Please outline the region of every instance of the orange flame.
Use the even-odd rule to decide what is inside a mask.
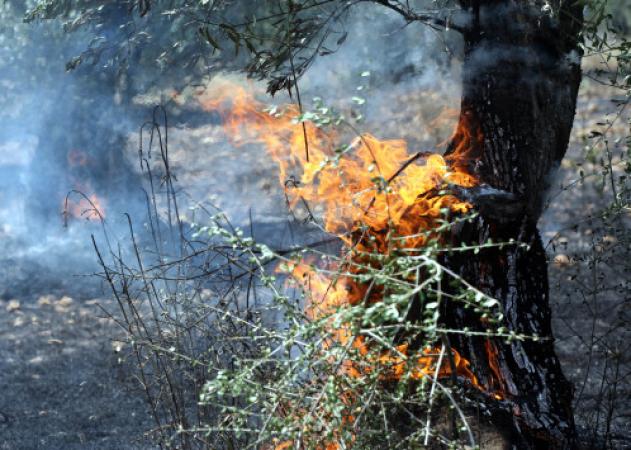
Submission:
[[[92,189],[89,182],[85,181],[80,181],[76,170],[88,166],[90,159],[88,155],[84,151],[76,149],[71,149],[67,154],[67,164],[71,170],[70,173],[74,191],[67,195],[63,203],[63,213],[65,222],[67,223],[68,218],[82,218],[89,221],[99,221],[105,217],[105,201],[94,193],[90,193]]]
[[[380,371],[380,378],[387,380],[398,380],[405,376],[415,380],[427,376],[433,376],[438,369],[438,377],[449,377],[452,373],[450,362],[455,366],[456,374],[469,380],[474,387],[482,388],[473,372],[469,369],[470,363],[453,348],[451,357],[445,358],[446,362],[437,367],[437,358],[441,351],[440,347],[422,349],[423,356],[417,356],[411,362],[408,356],[408,344],[401,344],[394,347],[395,352],[385,352],[376,357],[370,354],[370,348],[364,336],[354,336],[349,323],[334,326],[331,322],[328,332],[332,337],[323,344],[325,348],[335,344],[344,346],[348,344],[367,360],[367,364],[360,369],[349,361],[343,362],[342,368],[348,376],[360,377],[364,373],[370,373],[375,368]],[[307,264],[297,264],[289,269],[294,279],[299,281],[304,290],[308,294],[306,308],[307,317],[314,320],[328,318],[332,323],[333,314],[342,306],[348,303],[356,304],[364,295],[357,295],[356,291],[361,289],[360,285],[347,277],[341,277],[333,281],[320,272],[315,271]]]
[[[487,339],[485,342],[485,348],[490,368],[492,375],[489,388],[493,390],[493,397],[498,400],[500,400],[504,398],[503,392],[506,390],[502,382],[502,379],[498,361],[498,351],[496,345],[491,340]]]
[[[453,212],[466,212],[472,206],[450,194],[436,195],[439,189],[449,184],[470,187],[478,183],[466,170],[463,164],[454,164],[455,159],[463,159],[464,148],[454,151],[448,161],[439,154],[418,153],[412,162],[405,142],[401,140],[380,140],[367,133],[353,140],[349,147],[335,148],[338,135],[334,132],[325,132],[311,121],[300,122],[300,114],[297,105],[286,106],[281,114],[275,111],[267,112],[243,86],[228,84],[199,96],[202,107],[209,111],[218,111],[223,115],[226,131],[236,145],[255,143],[264,145],[271,157],[278,162],[280,183],[287,185],[292,169],[302,170],[302,175],[293,184],[289,197],[295,206],[301,199],[317,206],[323,213],[325,229],[340,236],[349,245],[354,245],[348,233],[356,230],[359,223],[376,232],[394,229],[399,236],[410,236],[432,229],[433,222],[442,216],[442,210],[447,209]],[[417,247],[424,243],[424,239],[418,237],[403,243]],[[387,249],[383,240],[378,240],[383,254]],[[305,144],[308,143],[309,161],[305,154]],[[462,140],[463,148],[471,137]]]
[[[287,187],[291,205],[306,201],[323,219],[325,230],[339,236],[348,247],[354,250],[350,258],[356,264],[338,268],[354,274],[358,269],[353,268],[367,263],[365,255],[370,253],[389,254],[398,248],[420,249],[433,237],[432,232],[446,213],[466,213],[473,206],[448,191],[452,185],[467,188],[477,185],[478,181],[470,172],[483,135],[462,113],[447,156],[420,152],[411,155],[403,140],[381,140],[368,133],[357,137],[348,146],[336,147],[340,134],[317,125],[319,117],[311,115],[307,121],[295,104],[266,110],[244,87],[227,81],[220,81],[201,94],[199,100],[204,110],[219,112],[222,116],[226,133],[235,145],[255,144],[264,145],[269,155],[278,163],[280,183]],[[469,380],[472,385],[482,389],[467,360],[453,349],[439,368],[437,362],[441,347],[426,348],[417,356],[409,356],[408,344],[397,345],[393,350],[375,354],[364,336],[354,336],[350,324],[332,325],[327,330],[331,337],[323,345],[348,345],[364,357],[366,364],[359,367],[350,361],[342,363],[341,371],[356,378],[378,369],[381,379],[398,380],[405,376],[417,379],[437,373],[439,377],[451,376],[454,366],[456,374]],[[350,277],[341,275],[334,280],[304,263],[297,263],[288,269],[293,278],[298,281],[307,295],[306,316],[311,319],[327,319],[343,305],[356,305],[362,302],[373,303],[381,300],[379,292],[369,292],[368,288]],[[292,442],[281,442],[275,449],[291,448]],[[293,178],[292,173],[300,173],[298,178]],[[326,450],[339,447],[326,445]],[[305,151],[308,145],[308,160]]]
[[[70,217],[78,219],[82,218],[89,221],[98,221],[105,217],[105,212],[104,201],[95,194],[91,194],[86,197],[81,196],[78,198],[68,198],[64,203],[63,213],[66,218]]]

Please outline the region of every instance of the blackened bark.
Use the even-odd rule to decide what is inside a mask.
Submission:
[[[487,204],[479,220],[459,232],[457,240],[484,243],[490,238],[497,242],[512,239],[526,243],[530,246],[486,249],[475,256],[451,257],[448,263],[470,282],[502,302],[506,327],[516,333],[541,337],[538,341],[529,340],[507,344],[500,341],[490,343],[481,338],[463,338],[454,344],[470,359],[480,378],[490,389],[500,391],[512,410],[516,448],[572,448],[574,440],[574,427],[571,406],[571,387],[564,376],[554,350],[551,330],[546,256],[536,226],[550,182],[566,150],[573,121],[581,74],[580,65],[579,33],[582,23],[582,8],[569,1],[505,0],[461,1],[470,18],[464,34],[465,48],[461,125],[467,127],[475,137],[464,162],[478,177],[481,183],[507,193],[507,198],[519,207],[502,209],[511,213],[492,214]],[[454,326],[485,329],[484,322],[467,310],[455,310],[447,320]],[[455,141],[448,152],[455,161],[462,156]]]

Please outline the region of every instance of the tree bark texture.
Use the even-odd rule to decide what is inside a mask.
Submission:
[[[574,118],[577,95],[581,77],[579,35],[582,24],[582,7],[570,1],[502,0],[461,1],[468,18],[463,31],[465,46],[460,127],[467,127],[473,136],[464,162],[489,191],[502,194],[491,196],[494,201],[479,201],[480,218],[458,230],[456,241],[481,244],[492,238],[494,242],[513,240],[529,244],[529,248],[513,246],[482,250],[478,255],[450,256],[446,262],[470,282],[502,303],[505,326],[516,333],[540,336],[539,340],[515,341],[509,344],[480,338],[459,338],[452,343],[470,360],[481,380],[488,388],[502,393],[502,402],[511,412],[511,439],[513,448],[537,449],[554,448],[573,448],[575,435],[571,403],[573,391],[564,376],[554,350],[550,314],[546,256],[536,225],[541,214],[546,192],[566,150]],[[486,329],[477,314],[461,308],[451,308],[446,314],[451,326]],[[456,136],[447,152],[448,157],[457,157],[460,136]]]

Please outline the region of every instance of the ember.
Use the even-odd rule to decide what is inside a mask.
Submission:
[[[82,218],[89,221],[98,221],[105,217],[104,202],[95,194],[88,195],[83,194],[83,190],[77,189],[73,198],[67,197],[64,202],[63,209],[64,220],[67,225],[68,217],[77,218],[77,219]]]
[[[90,161],[88,155],[82,151],[77,149],[73,149],[67,152],[67,162],[70,169],[70,175],[72,186],[72,190],[65,198],[63,205],[64,224],[67,225],[69,218],[82,218],[89,221],[99,221],[105,217],[105,201],[94,193],[88,180],[83,180],[82,171],[85,171]]]

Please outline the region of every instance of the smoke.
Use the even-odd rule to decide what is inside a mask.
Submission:
[[[299,83],[303,101],[309,106],[313,97],[321,97],[325,103],[338,109],[357,132],[370,133],[381,139],[405,139],[410,152],[425,151],[443,153],[446,142],[455,130],[460,103],[462,42],[460,36],[447,32],[438,32],[421,23],[409,23],[396,12],[374,3],[364,3],[352,9],[342,28],[348,33],[345,41],[336,53],[318,58]]]
[[[25,274],[37,267],[49,280],[63,277],[65,273],[82,274],[97,270],[90,235],[103,236],[100,223],[81,217],[70,218],[65,227],[63,214],[65,196],[73,189],[99,197],[105,214],[107,230],[116,239],[127,235],[126,212],[140,225],[146,220],[146,206],[138,155],[138,129],[151,115],[152,106],[169,99],[163,78],[155,95],[148,95],[147,79],[155,80],[157,74],[144,75],[145,66],[138,66],[133,80],[111,70],[85,64],[68,74],[65,63],[83,50],[92,37],[89,32],[66,34],[58,21],[24,24],[19,19],[23,11],[6,3],[1,11],[0,42],[0,121],[0,233],[4,258],[24,267]],[[445,109],[458,107],[459,63],[452,55],[459,53],[459,44],[448,35],[439,35],[420,24],[407,24],[399,15],[378,5],[364,4],[352,10],[343,25],[349,36],[336,54],[318,58],[299,84],[306,108],[316,95],[343,112],[359,131],[369,131],[381,138],[404,138],[428,151],[451,133],[449,122],[439,134],[431,123]],[[294,240],[286,223],[293,218],[285,210],[282,188],[278,184],[273,161],[263,161],[264,149],[232,149],[222,136],[217,118],[203,114],[191,103],[165,102],[173,124],[169,132],[170,161],[185,206],[211,200],[226,210],[235,223],[246,229],[255,221],[257,238],[281,242],[280,236]],[[154,151],[152,165],[159,183],[159,153]],[[281,103],[296,100],[281,96],[269,102]],[[69,160],[70,154],[79,154],[80,164]],[[100,30],[101,35],[110,36],[115,31]],[[353,97],[367,100],[361,106]],[[70,198],[79,201],[77,193]]]
[[[441,80],[446,76],[453,77],[450,65],[453,59],[459,52],[459,43],[449,34],[439,33],[420,23],[408,23],[397,13],[375,4],[368,3],[352,9],[343,26],[348,34],[347,38],[338,51],[329,56],[318,58],[303,80],[306,88],[323,91],[329,90],[334,96],[354,87],[353,79],[362,72],[370,70],[376,82],[384,88],[393,88],[398,91],[422,88],[438,88],[442,86]]]
[[[115,234],[122,230],[117,219],[124,210],[138,216],[142,207],[139,185],[125,163],[123,150],[128,135],[138,127],[139,120],[114,101],[115,86],[107,76],[99,75],[97,68],[90,68],[93,72],[66,72],[65,67],[67,61],[82,50],[86,36],[64,34],[58,21],[27,24],[20,22],[23,10],[6,3],[0,10],[0,122],[0,189],[0,265],[11,268],[12,276],[5,270],[0,278],[0,296],[12,293],[22,278],[34,280],[29,284],[58,285],[61,278],[67,279],[65,285],[73,285],[72,275],[89,273],[97,270],[90,235],[102,236],[100,224],[85,219],[89,213],[65,220],[63,214],[66,195],[74,189],[103,199],[109,225]],[[80,162],[70,160],[73,154],[81,155]],[[71,194],[71,201],[78,201],[78,194]]]

